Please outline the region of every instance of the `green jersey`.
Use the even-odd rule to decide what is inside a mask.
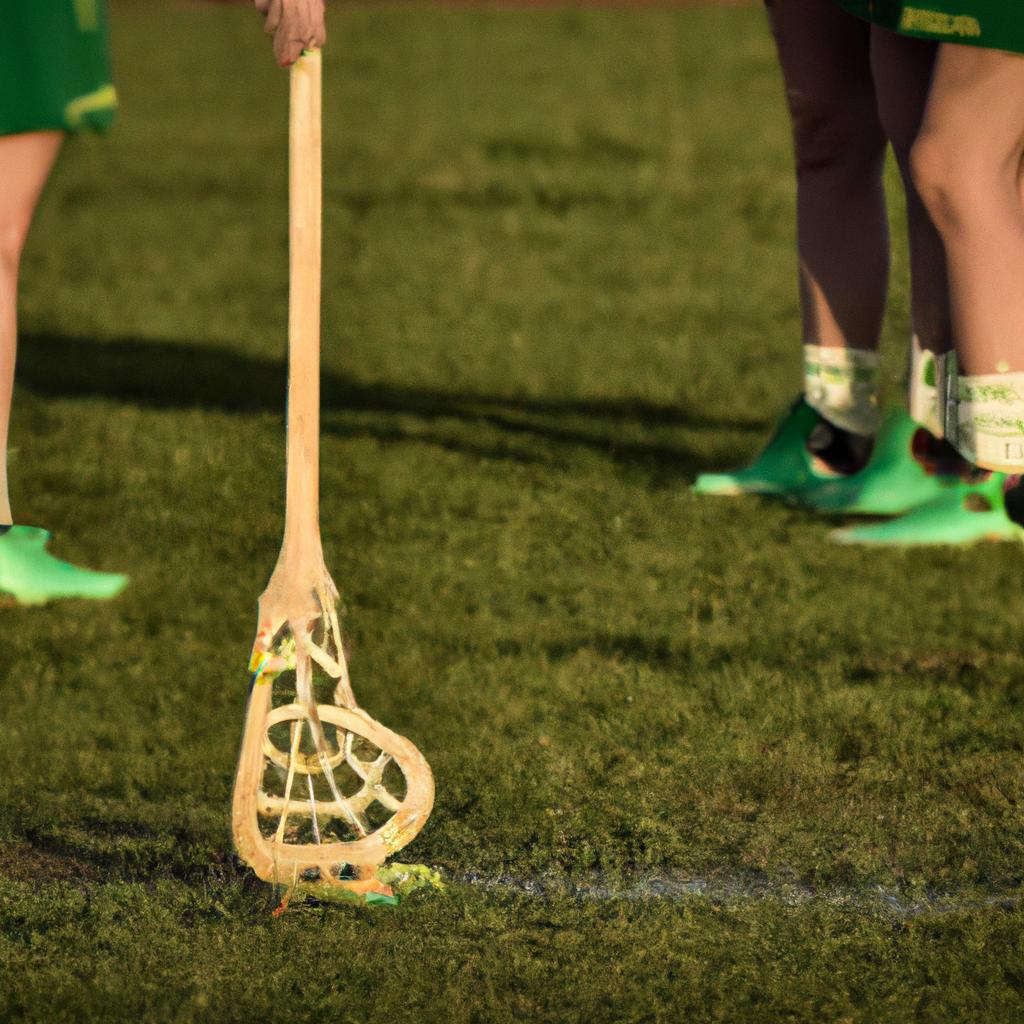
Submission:
[[[0,135],[46,130],[78,131],[87,129],[102,130],[112,122],[118,101],[111,79],[105,0],[3,0],[3,26],[0,32]]]
[[[852,13],[905,35],[956,43],[971,44],[989,48],[1024,53],[1024,4],[1019,0],[836,0],[842,7]]]

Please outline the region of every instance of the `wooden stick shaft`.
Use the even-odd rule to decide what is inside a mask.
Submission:
[[[319,555],[319,519],[320,307],[321,302],[322,176],[321,53],[314,51],[303,55],[291,70],[289,179],[290,223],[289,378],[288,384],[286,513],[284,545],[300,562],[310,554]]]

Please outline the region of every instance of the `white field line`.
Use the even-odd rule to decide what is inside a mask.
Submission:
[[[1024,887],[1007,886],[975,891],[907,891],[881,886],[846,887],[836,886],[817,888],[805,885],[752,878],[728,878],[708,879],[687,877],[647,876],[615,881],[597,876],[581,881],[558,877],[522,878],[509,875],[489,876],[475,871],[450,875],[448,881],[492,892],[513,892],[543,900],[565,898],[587,901],[615,901],[638,902],[650,900],[675,902],[700,901],[723,904],[765,901],[792,907],[820,904],[862,912],[880,912],[902,919],[981,909],[1014,909],[1024,901]]]

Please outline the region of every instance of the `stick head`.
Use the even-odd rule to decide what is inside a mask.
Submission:
[[[341,886],[366,894],[391,892],[375,875],[376,867],[410,842],[424,826],[433,806],[434,786],[431,771],[423,756],[409,740],[389,730],[354,704],[332,600],[316,621],[288,622],[269,646],[258,637],[253,654],[255,668],[233,801],[233,832],[238,853],[264,881],[285,885],[310,884]],[[334,692],[316,695],[326,686]]]

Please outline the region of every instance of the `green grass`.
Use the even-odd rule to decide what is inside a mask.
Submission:
[[[0,751],[0,1018],[5,1020],[244,1021],[1014,1021],[1024,1015],[1024,914],[1015,897],[1024,861],[1024,661],[1020,646],[1020,551],[1005,547],[895,555],[826,546],[821,521],[760,500],[698,500],[687,490],[695,472],[748,458],[797,388],[799,363],[788,126],[763,11],[753,9],[513,11],[395,7],[334,9],[327,65],[323,523],[328,562],[343,593],[355,690],[375,717],[416,741],[436,771],[439,802],[427,829],[402,856],[436,865],[451,879],[446,895],[415,895],[395,910],[305,906],[272,920],[273,895],[234,861],[227,822],[257,598],[273,566],[282,523],[286,237],[286,76],[276,70],[249,11],[121,0],[113,6],[123,117],[111,138],[70,144],[47,194],[26,255],[12,469],[18,520],[56,529],[58,554],[133,575],[132,589],[115,603],[3,611],[5,728]],[[902,248],[884,350],[894,396],[908,330]],[[672,900],[643,895],[650,880],[709,882]]]

